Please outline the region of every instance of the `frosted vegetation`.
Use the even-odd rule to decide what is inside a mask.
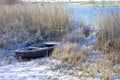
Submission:
[[[87,80],[120,80],[120,58],[119,60],[120,54],[120,17],[120,6],[108,6],[104,7],[100,6],[96,7],[97,6],[81,6],[77,5],[77,6],[54,4],[34,4],[26,3],[19,1],[15,1],[10,2],[5,0],[0,2],[5,4],[0,4],[0,80],[34,80],[32,79],[39,80],[80,80],[80,79]],[[38,44],[44,41],[59,41],[62,45],[57,46],[50,57],[34,59],[27,61],[18,62],[13,56],[14,50]]]

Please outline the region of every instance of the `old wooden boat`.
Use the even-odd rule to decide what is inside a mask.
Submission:
[[[33,46],[27,47],[17,50],[14,51],[14,56],[18,59],[25,59],[38,58],[49,56],[51,55],[54,48],[60,44],[61,43],[55,42],[44,42],[36,46]]]

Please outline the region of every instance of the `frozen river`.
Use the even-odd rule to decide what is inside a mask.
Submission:
[[[73,21],[81,22],[79,21],[84,20],[87,24],[88,22],[88,24],[93,22],[97,17],[98,19],[98,15],[103,15],[104,12],[110,12],[112,10],[117,9],[115,10],[120,12],[120,6],[83,6],[75,5],[77,6],[70,5],[66,7],[68,8],[66,9],[68,9],[70,14],[71,14],[72,17],[71,17]]]

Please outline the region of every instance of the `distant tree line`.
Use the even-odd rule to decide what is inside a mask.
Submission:
[[[14,4],[19,2],[21,0],[0,0],[0,3],[3,4]]]

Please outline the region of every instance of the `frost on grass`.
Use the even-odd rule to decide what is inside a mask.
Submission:
[[[118,65],[113,65],[113,64],[108,58],[112,58],[111,57],[113,54],[107,58],[104,54],[100,53],[102,52],[94,51],[92,46],[94,43],[96,39],[96,35],[92,34],[89,33],[89,29],[88,29],[83,28],[83,31],[75,30],[77,31],[72,32],[72,34],[67,36],[67,41],[70,41],[58,47],[54,50],[53,55],[55,58],[52,59],[48,58],[39,59],[28,61],[30,62],[23,62],[11,64],[8,63],[11,62],[15,62],[13,61],[8,61],[11,60],[15,60],[11,58],[11,59],[4,58],[3,65],[5,66],[0,66],[0,79],[7,80],[14,80],[18,79],[23,80],[34,80],[32,79],[39,80],[61,80],[69,80],[67,79],[78,80],[82,79],[85,80],[120,80],[120,66]],[[4,57],[3,52],[2,54],[0,50],[0,60],[3,60],[2,57]],[[9,46],[9,51],[15,48],[11,47],[12,45]],[[1,42],[0,45],[0,47],[3,47],[2,43],[7,43],[5,42]],[[39,19],[38,20],[38,22],[40,18],[37,16],[34,17]],[[54,24],[54,20],[53,18],[53,22]],[[117,58],[119,58],[118,56]],[[0,65],[2,65],[1,63]],[[28,41],[29,43],[29,40]]]
[[[0,79],[9,80],[7,79],[12,80],[21,79],[25,80],[23,79],[28,80],[34,80],[32,79],[39,80],[48,80],[57,78],[62,79],[71,79],[69,78],[73,79],[77,79],[77,77],[73,77],[67,74],[60,73],[59,70],[60,69],[53,70],[52,68],[56,67],[57,64],[58,66],[61,62],[60,61],[52,60],[48,58],[45,59],[44,57],[43,59],[39,59],[33,60],[29,62],[25,62],[17,63],[13,65],[4,66],[0,67]]]
[[[60,46],[54,50],[54,57],[58,57],[56,58],[47,58],[32,60],[28,62],[23,62],[11,64],[5,66],[1,66],[0,69],[0,79],[8,80],[9,79],[15,80],[17,79],[34,80],[32,79],[39,80],[69,80],[67,79],[78,80],[82,79],[85,80],[119,80],[120,78],[119,69],[119,65],[113,66],[112,62],[107,59],[105,55],[98,51],[96,51],[92,50],[92,46],[90,45],[83,48],[83,52],[81,47],[80,49],[81,49],[79,52],[79,45],[75,43],[67,43],[63,45],[65,46]],[[90,35],[89,37],[90,41],[91,41],[95,38],[90,38]],[[90,49],[90,53],[86,52],[86,48],[89,52]],[[75,65],[76,64],[78,65]]]
[[[99,32],[97,37],[97,41],[95,42],[94,47],[96,50],[99,50],[105,54],[108,58],[110,60],[114,63],[112,64],[119,64],[120,62],[120,58],[119,60],[120,54],[120,21],[119,23],[120,19],[120,15],[119,11],[118,11],[114,9],[115,10],[111,10],[110,12],[103,13],[105,14],[101,16],[100,17],[98,21],[99,22],[96,22],[99,27],[97,28],[99,28]]]
[[[85,62],[90,53],[89,49],[85,48],[79,49],[78,45],[76,43],[72,43],[68,42],[69,43],[66,43],[61,46],[56,48],[53,52],[53,56],[59,58],[60,58],[64,61],[69,62],[67,63],[77,64]]]

